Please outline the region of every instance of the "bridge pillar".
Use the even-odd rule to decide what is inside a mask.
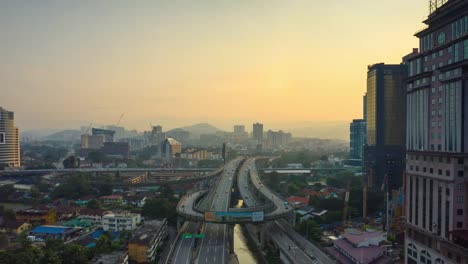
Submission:
[[[259,242],[261,249],[264,249],[266,246],[266,234],[267,230],[266,225],[260,225],[258,226]]]
[[[181,217],[177,217],[177,231],[180,232],[181,226],[184,222],[184,221]]]
[[[234,225],[228,225],[228,232],[229,236],[228,234],[229,244],[229,253],[232,254],[234,253]]]

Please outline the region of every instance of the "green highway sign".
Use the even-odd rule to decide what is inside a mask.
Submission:
[[[188,239],[193,238],[193,235],[191,234],[183,234],[182,237],[184,239]]]
[[[198,238],[205,238],[205,234],[195,234],[195,237]]]

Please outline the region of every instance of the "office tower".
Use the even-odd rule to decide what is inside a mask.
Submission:
[[[420,41],[420,53],[408,60],[409,76],[406,81],[407,103],[407,119],[405,188],[406,230],[405,237],[406,263],[468,263],[468,173],[467,169],[468,159],[468,25],[468,1],[456,0],[447,1],[430,1],[431,13],[424,22],[428,26],[416,34]]]
[[[257,143],[262,144],[263,142],[263,124],[258,123],[254,123],[256,124],[253,124],[253,138]]]
[[[366,141],[366,123],[364,119],[354,119],[352,123],[350,125],[350,148],[349,159],[352,160],[362,160],[363,150],[363,146],[365,145]]]
[[[20,141],[19,130],[14,124],[14,113],[6,110],[0,107],[0,169],[4,167],[20,167]]]
[[[388,190],[397,189],[401,187],[402,181],[402,175],[404,167],[405,117],[405,94],[403,82],[407,72],[405,64],[397,65],[388,65],[380,63],[368,67],[367,89],[366,102],[366,144],[364,147],[364,169],[367,176],[366,180],[369,187],[380,189],[384,187]]]

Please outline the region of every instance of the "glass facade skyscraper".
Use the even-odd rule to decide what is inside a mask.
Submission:
[[[366,144],[364,148],[364,170],[367,177],[366,181],[369,187],[376,188],[380,188],[388,185],[389,190],[400,188],[402,183],[402,175],[404,167],[405,117],[405,95],[403,81],[407,73],[407,67],[405,64],[397,65],[387,65],[382,63],[369,66],[368,70],[366,104]]]

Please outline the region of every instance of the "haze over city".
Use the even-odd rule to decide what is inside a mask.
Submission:
[[[402,55],[419,45],[413,33],[422,26],[421,21],[427,13],[427,0],[373,1],[369,0],[349,1],[336,0],[322,1],[299,0],[294,1],[138,1],[138,6],[132,1],[3,1],[0,5],[0,30],[2,34],[0,77],[2,81],[2,106],[15,110],[17,124],[23,130],[76,128],[90,123],[113,124],[125,113],[121,126],[139,130],[148,129],[149,122],[160,123],[168,128],[206,122],[227,130],[235,123],[250,124],[258,120],[272,127],[304,127],[303,122],[316,122],[316,127],[325,122],[348,122],[362,113],[362,96],[366,88],[366,66],[373,62],[400,63]]]

